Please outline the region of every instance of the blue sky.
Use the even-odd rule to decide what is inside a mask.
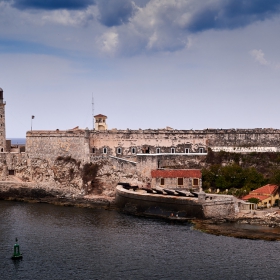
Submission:
[[[6,123],[7,137],[24,137],[26,132],[30,129],[31,115],[35,115],[33,122],[33,129],[68,129],[76,126],[92,128],[92,93],[95,101],[94,113],[108,115],[108,128],[129,129],[162,128],[168,126],[179,129],[228,128],[252,128],[267,127],[280,128],[278,113],[280,75],[280,4],[278,0],[147,0],[44,0],[0,0],[0,86],[4,91],[4,95],[6,102]]]

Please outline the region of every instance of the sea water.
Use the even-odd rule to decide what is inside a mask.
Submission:
[[[229,237],[211,235],[193,229],[192,224],[177,224],[155,219],[148,219],[125,215],[115,211],[57,206],[45,204],[32,204],[16,202],[0,201],[0,279],[137,279],[265,279],[280,279],[280,243],[257,240],[240,239]],[[23,258],[20,262],[11,260],[14,241],[17,236]]]

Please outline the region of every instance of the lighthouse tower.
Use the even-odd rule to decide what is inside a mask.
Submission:
[[[0,88],[0,152],[5,152],[6,150],[6,138],[5,121],[5,108],[6,102],[4,100],[3,94],[3,90],[4,89]]]

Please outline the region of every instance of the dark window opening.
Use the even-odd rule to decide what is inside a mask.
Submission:
[[[103,148],[103,154],[107,154],[107,148]]]
[[[157,148],[156,151],[156,153],[160,153],[160,148]]]
[[[199,179],[193,179],[193,186],[198,186],[199,184]]]
[[[175,148],[171,148],[171,153],[175,153]]]
[[[160,180],[160,185],[163,185],[161,186],[165,185],[165,180],[166,179],[162,178]]]
[[[186,148],[185,151],[185,153],[189,153],[189,148]]]
[[[15,175],[15,170],[9,170],[9,175]]]
[[[2,153],[4,151],[2,147],[1,150]],[[1,133],[1,135],[2,135],[2,134]]]
[[[92,153],[95,153],[95,148],[92,148]]]
[[[204,149],[203,148],[199,148],[199,153],[203,153],[204,151]]]
[[[150,152],[150,148],[148,147],[143,147],[142,149],[142,153],[149,154]]]
[[[178,178],[178,186],[182,186],[183,184],[183,178]]]
[[[134,154],[136,153],[136,149],[134,148],[132,148],[131,153]]]
[[[122,149],[121,148],[117,148],[117,154],[121,154],[122,153]]]

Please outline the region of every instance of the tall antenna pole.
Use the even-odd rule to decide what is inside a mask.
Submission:
[[[92,95],[92,117],[93,127],[93,131],[94,129],[94,101],[93,92]]]

